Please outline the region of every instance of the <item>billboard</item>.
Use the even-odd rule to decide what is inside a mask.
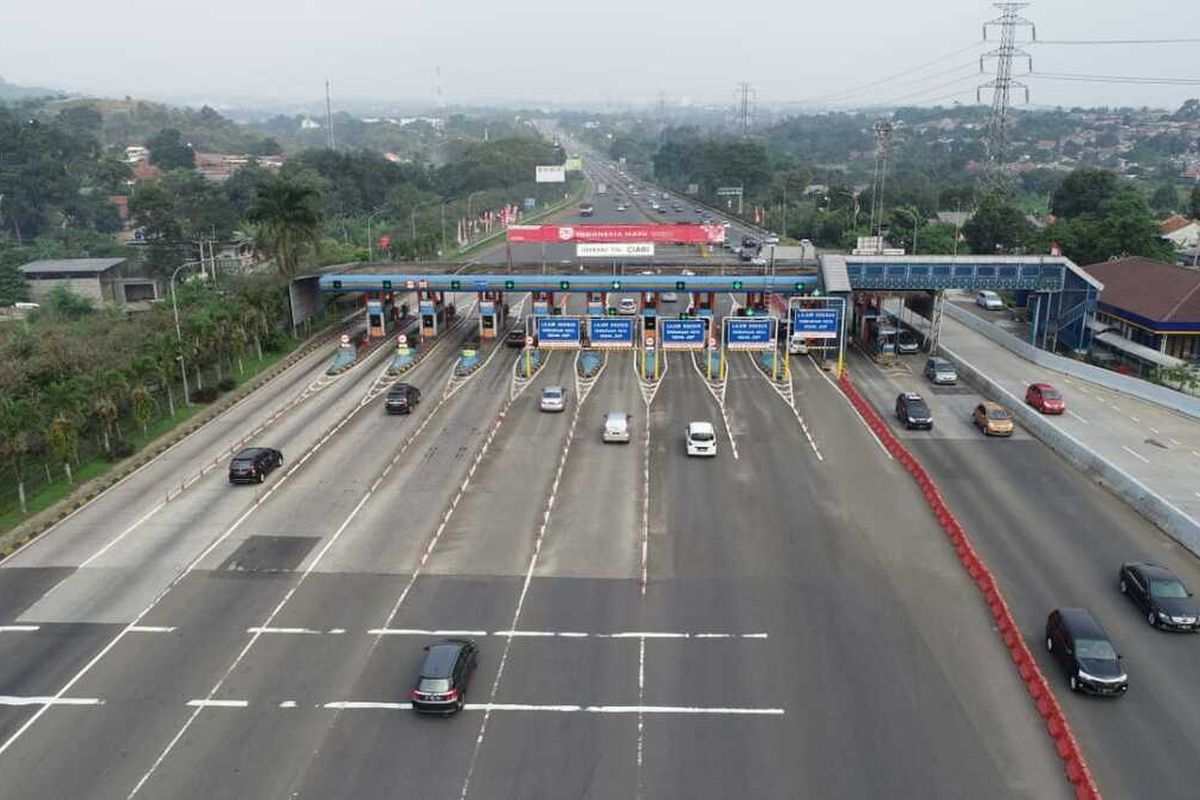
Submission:
[[[595,243],[648,242],[663,244],[710,244],[724,242],[726,229],[721,225],[670,224],[614,224],[610,225],[510,225],[507,229],[507,238],[510,243],[534,243],[579,242]]]
[[[581,258],[592,257],[651,257],[655,255],[655,245],[651,243],[577,243],[576,248],[576,255]]]
[[[583,162],[582,157],[568,157],[565,161],[564,167],[566,171],[572,171],[579,172],[583,170]]]
[[[563,165],[538,165],[535,167],[536,173],[536,183],[564,183],[566,179],[565,175],[566,169]]]
[[[581,326],[579,317],[553,316],[537,316],[535,320],[535,331],[539,348],[579,348],[581,339]]]
[[[678,319],[660,318],[659,323],[660,342],[663,349],[670,350],[699,350],[704,348],[706,344],[708,324],[705,319]]]
[[[776,318],[772,317],[731,317],[726,319],[725,332],[725,343],[727,348],[731,350],[754,350],[769,349],[773,347],[775,342]]]
[[[591,347],[599,349],[631,348],[633,344],[634,332],[634,319],[626,317],[593,316],[588,318],[588,331]]]
[[[792,331],[807,338],[818,339],[837,339],[839,335],[839,311],[835,309],[807,309],[799,308],[794,310]]]

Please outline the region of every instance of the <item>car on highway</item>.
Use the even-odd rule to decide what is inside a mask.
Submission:
[[[630,418],[628,413],[613,411],[605,414],[603,421],[602,441],[608,443],[630,443]]]
[[[504,341],[506,346],[520,348],[525,346],[526,332],[523,328],[518,327],[511,330],[506,334]]]
[[[807,355],[809,350],[806,338],[801,334],[795,333],[791,335],[788,344],[788,352],[792,355]]]
[[[1003,310],[1005,307],[1003,302],[999,295],[995,292],[990,290],[981,290],[976,294],[975,303],[986,310]]]
[[[1121,658],[1104,629],[1088,610],[1081,608],[1062,608],[1053,610],[1046,621],[1045,633],[1047,650],[1052,654],[1066,674],[1072,691],[1114,696],[1120,696],[1128,690],[1128,676],[1120,665]]]
[[[895,405],[895,414],[898,420],[908,429],[920,429],[931,430],[933,426],[933,416],[925,400],[917,393],[905,392],[898,395]]]
[[[934,357],[927,359],[924,369],[924,374],[934,385],[952,385],[957,383],[958,377],[954,366],[946,359]]]
[[[680,274],[684,276],[695,276],[696,273],[694,271],[684,268],[686,269],[682,269]]]
[[[664,302],[677,302],[678,296],[675,291],[668,291],[660,294],[660,299]]]
[[[389,389],[385,402],[385,409],[387,414],[409,414],[420,403],[421,395],[420,389],[408,383],[397,383]]]
[[[566,390],[561,386],[547,386],[542,389],[539,404],[540,410],[546,412],[561,412],[565,410],[566,400]]]
[[[478,658],[478,646],[470,639],[444,639],[426,647],[415,686],[409,694],[412,709],[419,713],[448,715],[461,710],[465,704],[467,688],[476,667]]]
[[[620,315],[629,316],[636,315],[638,310],[638,303],[636,299],[628,297],[620,298],[618,305],[618,312]]]
[[[899,333],[896,342],[896,349],[899,354],[914,354],[919,352],[920,346],[919,338],[913,332],[907,329],[902,329]]]
[[[974,408],[972,415],[973,424],[983,433],[988,436],[1012,436],[1014,429],[1014,425],[1012,417],[1008,410],[999,404],[991,401],[985,401]]]
[[[705,421],[691,421],[685,428],[685,447],[687,456],[695,456],[716,457],[716,435],[712,423]]]
[[[1200,630],[1200,607],[1195,600],[1192,592],[1167,568],[1147,562],[1127,562],[1120,567],[1118,585],[1121,593],[1126,595],[1134,605],[1145,613],[1150,626],[1173,630],[1194,632]]]
[[[280,451],[272,448],[258,447],[240,449],[231,459],[228,478],[230,483],[262,483],[269,473],[283,464],[283,458]]]
[[[765,244],[779,244],[780,240],[778,235],[774,234],[770,234],[763,239]]]
[[[617,212],[624,212],[628,210],[627,205],[623,204],[619,204],[615,207]]]
[[[1062,396],[1052,385],[1045,383],[1033,383],[1026,389],[1025,402],[1046,415],[1065,413],[1065,402]]]

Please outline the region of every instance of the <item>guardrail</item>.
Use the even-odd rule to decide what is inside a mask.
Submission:
[[[1167,387],[1117,373],[1089,364],[1079,362],[1041,349],[1024,341],[993,324],[947,301],[944,307],[947,316],[1019,356],[1040,366],[1112,389],[1164,407],[1200,420],[1200,399],[1176,391]]]

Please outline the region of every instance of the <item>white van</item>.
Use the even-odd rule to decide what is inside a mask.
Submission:
[[[789,341],[788,350],[789,354],[796,355],[808,355],[808,346],[804,336],[801,334],[792,334]]]
[[[980,290],[976,296],[976,304],[986,310],[1003,310],[1005,306],[1001,298],[996,292],[988,290]]]
[[[601,439],[606,443],[630,443],[629,415],[625,412],[608,412],[604,418],[604,425]]]

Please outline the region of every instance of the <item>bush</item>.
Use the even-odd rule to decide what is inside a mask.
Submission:
[[[232,377],[227,377],[220,380],[217,385],[217,389],[222,392],[227,392],[232,390],[237,387],[237,383]]]
[[[289,339],[286,335],[279,331],[271,331],[261,337],[261,344],[264,351],[277,352],[287,349],[289,345]]]
[[[192,402],[205,404],[214,402],[218,396],[218,391],[216,387],[208,386],[191,391],[190,398]]]
[[[110,451],[107,456],[110,461],[116,461],[131,456],[136,450],[136,445],[132,442],[122,439],[112,442]]]

